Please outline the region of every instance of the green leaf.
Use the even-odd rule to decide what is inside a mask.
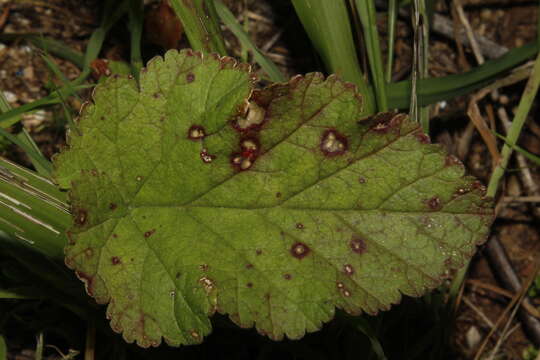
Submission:
[[[7,358],[7,347],[3,336],[1,334],[0,337],[0,360],[6,360]]]
[[[71,132],[68,149],[55,159],[57,181],[70,192],[74,220],[65,263],[74,270],[98,303],[109,303],[107,312],[112,328],[142,346],[156,346],[163,339],[171,345],[200,343],[211,330],[209,316],[217,311],[226,314],[241,327],[253,327],[273,339],[299,338],[333,318],[336,306],[352,314],[375,313],[400,301],[402,294],[417,296],[438,285],[447,269],[460,267],[486,235],[492,219],[491,201],[483,198],[484,189],[473,178],[463,176],[464,167],[427,138],[405,115],[383,114],[365,120],[362,98],[353,85],[331,76],[325,80],[320,74],[311,74],[255,91],[248,65],[237,65],[233,59],[202,55],[188,51],[172,51],[148,64],[141,74],[139,89],[133,78],[116,76],[95,88],[94,103],[82,109],[79,127],[83,136]]]

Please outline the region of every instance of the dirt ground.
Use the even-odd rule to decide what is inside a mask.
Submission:
[[[229,0],[228,4],[240,20],[248,19],[251,38],[288,75],[320,70],[321,66],[288,1],[262,0]],[[92,31],[99,23],[99,0],[78,1],[74,0],[0,0],[0,28],[3,34],[36,33],[62,41],[73,49],[83,52]],[[480,249],[470,268],[456,315],[456,330],[453,343],[461,358],[468,359],[475,354],[479,344],[508,305],[509,298],[501,288]],[[510,49],[535,40],[537,31],[538,5],[536,1],[500,0],[462,0],[466,15],[474,32],[501,46]],[[23,40],[0,40],[0,86],[11,106],[16,107],[46,96],[56,80],[44,63],[37,49]],[[485,143],[471,125],[467,113],[468,97],[461,97],[433,107],[433,139],[461,158],[467,166],[469,172],[487,183],[492,169],[491,158]],[[538,220],[532,208],[536,203],[513,201],[499,203],[499,215],[494,227],[511,259],[513,265],[523,282],[533,276],[540,248]],[[435,32],[431,36],[430,61],[430,75],[441,76],[463,72],[478,64],[470,48],[465,46],[460,54],[460,45],[453,38]],[[30,132],[44,154],[50,157],[65,144],[65,119],[60,106],[41,110],[24,116],[23,125]],[[410,71],[412,53],[411,42],[412,30],[406,18],[399,18],[396,46],[395,81],[407,78]],[[504,359],[523,359],[523,352],[532,344],[525,335],[519,322],[514,318],[509,326],[509,335],[502,341],[498,354]],[[503,107],[511,118],[524,86],[523,82],[500,90],[498,101],[488,97],[479,104],[482,112],[488,116]],[[129,51],[126,47],[128,33],[121,21],[108,38],[101,56],[110,59],[129,58]],[[520,145],[532,153],[540,154],[540,124],[537,105],[533,110],[520,140]],[[523,197],[528,195],[518,171],[519,164],[512,161],[503,187],[504,197]],[[449,1],[437,1],[436,13],[457,25],[462,26]],[[28,159],[15,147],[0,142],[1,155],[30,166]],[[54,59],[68,79],[75,79],[79,73],[77,67],[67,61]],[[235,57],[241,58],[242,53],[234,37],[227,32],[227,44]],[[159,44],[151,44],[152,38],[146,38],[145,57],[163,51]],[[540,168],[529,163],[533,182],[540,184]],[[179,47],[187,47],[185,39],[172,38],[172,43]],[[386,34],[386,20],[382,15],[379,20],[381,33]],[[489,344],[493,345],[503,336],[498,330]],[[76,109],[81,103],[75,98],[70,105]],[[156,1],[147,1],[148,10],[155,6]],[[536,307],[540,306],[540,298],[531,299]],[[21,351],[17,358],[24,359]]]

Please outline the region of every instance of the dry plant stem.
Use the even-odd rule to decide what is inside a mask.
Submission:
[[[93,317],[89,317],[90,320],[89,320],[87,325],[86,342],[85,350],[84,355],[84,360],[94,360],[95,358],[95,346],[96,330],[95,321],[91,318]]]
[[[532,175],[525,158],[521,153],[517,152],[515,154],[520,170],[519,176],[528,195],[532,197],[540,195],[539,188],[532,176]],[[498,111],[498,115],[502,122],[502,123],[508,133],[511,127],[511,123],[509,119],[505,109],[501,107]],[[532,205],[532,210],[534,214],[537,218],[540,218],[540,208],[536,206]]]
[[[490,238],[485,249],[488,261],[492,270],[505,288],[516,294],[505,311],[497,321],[495,326],[497,327],[510,309],[519,299],[524,297],[528,288],[534,279],[538,271],[539,261],[536,265],[536,269],[533,273],[522,286],[518,277],[512,267],[509,259],[497,236],[495,235]],[[530,314],[522,308],[518,312],[518,317],[523,325],[525,331],[535,346],[540,346],[540,321]],[[486,338],[482,347],[477,354],[476,360],[485,346],[491,335],[491,332]]]
[[[496,59],[508,52],[508,48],[502,46],[483,36],[475,34],[481,53],[488,59]],[[430,25],[431,30],[450,39],[457,39],[454,35],[454,26],[452,20],[442,15],[435,13],[432,18]],[[470,47],[471,45],[465,33],[465,29],[457,29],[457,36],[464,46]],[[387,9],[387,0],[376,0],[377,7]],[[410,18],[406,8],[402,8],[399,13],[400,17]]]
[[[463,297],[463,302],[473,310],[489,327],[490,329],[494,329],[494,325],[492,321],[473,303],[466,297]]]
[[[532,62],[530,62],[520,67],[504,78],[496,81],[472,96],[470,102],[469,106],[474,103],[477,103],[487,95],[500,88],[514,84],[525,79],[529,78],[532,70]],[[462,136],[457,141],[458,156],[460,159],[464,159],[470,146],[470,141],[472,140],[473,130],[469,125]],[[483,119],[479,119],[479,123],[484,123]],[[471,111],[479,111],[478,106],[477,109]],[[490,130],[490,136],[493,136]]]
[[[480,112],[477,102],[473,96],[468,108],[468,115],[481,135],[489,150],[492,160],[492,168],[499,160],[499,154],[497,146],[497,142],[495,136],[491,131]],[[482,65],[485,61],[477,42],[469,22],[462,7],[461,0],[455,0],[453,3],[455,11],[458,16],[460,21],[466,30],[466,34],[478,64]],[[494,89],[491,94],[494,100],[497,96]]]
[[[493,360],[499,349],[501,345],[507,338],[516,328],[520,324],[516,324],[513,329],[509,331],[509,328],[517,312],[520,308],[520,304],[518,303],[513,309],[505,325],[501,335],[498,340],[496,344],[492,350],[491,353],[486,360]],[[524,297],[522,297],[520,303],[523,301]]]
[[[540,203],[540,195],[536,195],[532,196],[516,196],[518,197],[512,196],[506,196],[502,198],[502,201],[506,203],[516,202],[517,203]]]
[[[540,53],[536,58],[533,70],[524,91],[517,109],[516,114],[507,135],[508,144],[505,144],[501,152],[502,158],[500,162],[494,170],[489,182],[487,192],[487,196],[495,196],[498,189],[498,185],[505,172],[509,159],[512,153],[512,148],[516,143],[525,122],[533,101],[537,93],[540,82]]]
[[[497,286],[474,279],[467,279],[465,282],[468,284],[472,285],[471,291],[477,291],[475,287],[481,288],[503,296],[507,298],[512,298],[516,295],[511,292],[498,287]],[[522,303],[523,308],[525,309],[533,316],[540,319],[540,312],[530,302],[527,297]]]

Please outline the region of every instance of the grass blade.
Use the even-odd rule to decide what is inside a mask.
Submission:
[[[509,146],[514,150],[518,151],[520,153],[525,157],[536,164],[540,166],[540,156],[538,156],[529,152],[521,147],[509,141],[508,138],[501,135],[497,133],[494,133],[496,136],[505,141],[505,144]]]
[[[62,102],[62,99],[73,94],[66,88],[64,87],[57,90],[53,93],[47,96],[37,100],[30,103],[25,104],[1,114],[0,115],[0,128],[10,126],[7,124],[11,124],[17,122],[13,120],[22,114],[45,106],[50,105],[58,104]],[[95,85],[73,85],[73,91],[79,91],[85,89],[93,87]]]
[[[66,202],[66,194],[59,191],[53,183],[29,170],[23,168],[0,157],[0,231],[8,235],[18,246],[23,245],[46,255],[52,259],[63,259],[63,248],[66,243],[65,231],[71,223],[71,219]]]
[[[395,36],[396,25],[398,12],[398,8],[397,4],[398,0],[389,0],[388,15],[388,48],[387,61],[386,78],[386,82],[389,83],[392,81],[393,63],[394,56]]]
[[[383,112],[388,110],[388,105],[385,80],[384,75],[382,55],[380,47],[380,40],[378,35],[377,24],[374,0],[356,0],[356,7],[363,27],[364,39],[366,46],[372,78],[373,84],[374,85],[378,112]]]
[[[455,74],[437,78],[420,79],[418,89],[418,102],[420,106],[424,106],[463,95],[467,94],[484,86],[515,66],[536,54],[538,50],[538,44],[535,42],[512,50],[500,58],[488,61],[470,71],[460,74]],[[387,87],[389,103],[390,108],[407,109],[411,95],[411,80],[407,80],[396,83],[390,84]]]
[[[84,54],[81,53],[72,49],[66,45],[59,41],[54,39],[45,37],[39,34],[33,34],[30,33],[26,34],[0,34],[0,40],[5,41],[10,41],[19,39],[23,39],[29,42],[38,48],[44,51],[71,62],[81,69],[84,65]]]
[[[346,4],[343,0],[292,0],[293,5],[313,45],[322,59],[328,72],[338,74],[342,79],[356,84],[366,100],[365,107],[366,112],[370,114],[376,111],[372,90],[364,77],[359,64]]]
[[[50,178],[52,175],[52,164],[39,152],[31,145],[26,141],[22,140],[16,136],[13,135],[8,132],[0,127],[0,135],[8,139],[9,141],[23,149],[33,163],[37,163],[36,169],[41,169],[41,171],[46,173],[44,175]]]
[[[183,24],[185,32],[189,40],[191,47],[195,50],[210,53],[217,53],[223,56],[227,54],[224,42],[218,24],[216,10],[214,6],[214,1],[210,0],[170,0],[170,3]]]
[[[52,168],[50,163],[43,155],[27,131],[23,128],[22,132],[16,136],[10,135],[7,131],[0,127],[0,136],[4,134],[9,134],[8,140],[13,141],[10,139],[17,139],[23,146],[22,148],[26,151],[30,150],[30,153],[27,153],[32,163],[36,169],[41,175],[49,177],[51,174],[50,172]],[[0,92],[0,112],[3,113],[11,110],[11,107],[5,98],[3,92]],[[19,115],[11,119],[10,124],[20,121],[23,118]]]
[[[143,28],[144,18],[144,5],[142,1],[138,0],[138,2],[129,7],[129,26],[131,38],[131,42],[130,59],[132,70],[132,74],[138,81],[140,71],[142,68],[143,64],[141,52],[141,41]]]
[[[279,70],[276,65],[263,54],[250,39],[249,37],[236,20],[234,16],[226,6],[220,1],[216,0],[215,7],[218,15],[226,26],[231,30],[244,48],[251,50],[254,59],[268,75],[273,82],[284,82],[287,80]]]
[[[505,143],[501,152],[501,160],[495,168],[488,183],[487,196],[495,197],[500,180],[503,176],[512,152],[513,147],[516,143],[521,132],[524,124],[540,85],[540,52],[536,58],[533,70],[521,98],[511,126],[507,136],[507,143]]]

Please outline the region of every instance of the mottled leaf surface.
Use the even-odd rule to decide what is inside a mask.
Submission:
[[[383,114],[367,119],[362,108],[362,96],[351,86],[332,76],[325,80],[320,74],[312,74],[256,91],[248,68],[228,58],[206,57],[187,51],[169,53],[152,61],[141,74],[140,87],[133,78],[117,76],[96,87],[93,102],[80,112],[80,134],[71,132],[68,149],[55,159],[59,185],[70,189],[74,222],[66,252],[66,262],[86,284],[88,293],[99,303],[108,303],[107,313],[113,329],[142,346],[155,346],[163,340],[172,345],[200,343],[211,330],[210,315],[217,311],[226,314],[241,327],[253,327],[273,339],[298,338],[333,318],[336,306],[352,313],[375,313],[399,301],[402,294],[418,296],[437,285],[447,269],[460,267],[485,237],[492,219],[491,202],[483,198],[483,187],[464,174],[463,166],[434,144],[405,115]]]

